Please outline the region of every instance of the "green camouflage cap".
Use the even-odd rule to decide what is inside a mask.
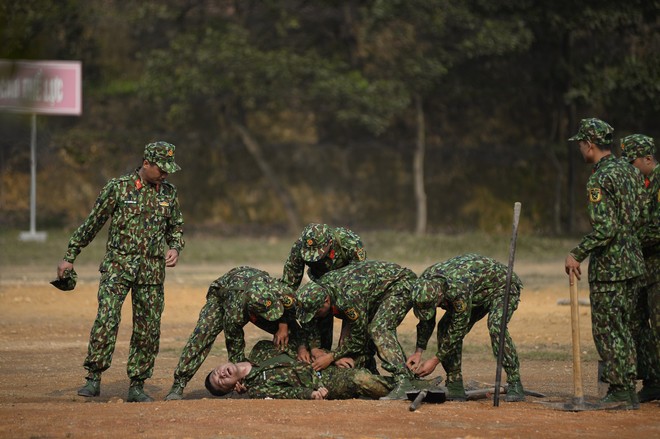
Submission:
[[[440,290],[436,282],[428,279],[420,278],[415,281],[412,291],[413,309],[415,316],[420,320],[424,321],[434,319],[440,296]]]
[[[655,147],[653,138],[640,134],[634,134],[625,137],[621,140],[622,158],[632,163],[637,158],[649,156],[654,156],[655,152]]]
[[[567,140],[572,141],[589,141],[598,145],[608,145],[612,144],[614,128],[602,120],[595,118],[589,118],[587,119],[582,119],[579,126],[578,133]]]
[[[320,310],[324,303],[327,295],[323,287],[315,282],[309,282],[299,289],[296,294],[296,316],[298,321],[302,324],[307,323],[313,319],[316,313]]]
[[[77,281],[77,274],[74,269],[66,269],[63,274],[63,276],[57,279],[50,282],[54,286],[63,291],[70,291],[74,289],[76,285]]]
[[[155,163],[162,170],[169,174],[173,174],[181,169],[179,165],[175,163],[174,157],[176,148],[175,145],[162,141],[158,141],[156,142],[150,143],[145,146],[144,155],[144,159],[151,163]]]
[[[255,313],[269,321],[276,321],[283,315],[284,309],[279,293],[282,284],[268,277],[258,277],[250,282],[245,292],[246,296],[246,303],[248,311]]]
[[[332,239],[332,232],[329,226],[325,224],[312,224],[307,225],[303,230],[301,237],[302,243],[301,256],[305,262],[316,262],[323,258],[329,249],[329,245]]]

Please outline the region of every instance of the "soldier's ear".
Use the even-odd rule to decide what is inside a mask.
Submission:
[[[326,297],[324,303],[329,305],[330,303],[330,299],[329,295],[326,295]]]

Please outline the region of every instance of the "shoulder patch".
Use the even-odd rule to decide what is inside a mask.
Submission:
[[[356,254],[358,261],[362,261],[366,260],[366,253],[364,249],[365,248],[359,247],[361,248],[357,249]],[[659,195],[660,197],[660,192]]]
[[[287,309],[291,308],[294,304],[294,300],[292,296],[288,295],[283,295],[281,298],[282,305]]]
[[[459,300],[458,300],[453,303],[454,309],[457,313],[462,313],[466,311],[467,307],[466,303],[461,299]]]
[[[602,200],[602,193],[600,188],[589,188],[588,191],[589,201],[593,203],[596,203]]]
[[[349,308],[343,313],[347,316],[346,317],[353,321],[357,320],[359,316],[359,313],[353,308]]]

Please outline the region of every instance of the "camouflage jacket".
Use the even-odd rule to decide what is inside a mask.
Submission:
[[[640,231],[640,238],[646,265],[647,279],[649,283],[655,283],[660,281],[660,165],[657,165],[648,177],[648,187],[646,188],[647,200],[646,204],[647,208],[647,221],[642,227]]]
[[[219,278],[212,282],[207,293],[207,297],[214,296],[224,304],[223,325],[225,336],[225,341],[229,362],[239,362],[245,360],[245,339],[244,326],[250,322],[255,323],[260,319],[265,320],[248,308],[246,290],[252,282],[268,281],[271,277],[267,272],[251,267],[244,266],[234,268]],[[281,301],[284,307],[284,313],[278,322],[288,323],[289,328],[295,328],[295,313],[294,300],[292,296],[282,296]]]
[[[350,324],[351,330],[334,353],[336,359],[348,356],[358,356],[364,352],[369,340],[368,326],[375,314],[383,298],[389,294],[407,294],[402,298],[408,310],[413,306],[409,288],[406,293],[396,290],[390,290],[391,285],[399,281],[413,282],[416,276],[411,270],[393,263],[371,260],[351,264],[341,269],[333,271],[323,276],[318,282],[330,296],[334,315]],[[316,347],[320,345],[317,327],[311,325],[310,347]]]
[[[117,277],[127,282],[141,284],[163,284],[165,276],[165,250],[162,243],[167,244],[170,249],[175,249],[180,253],[184,247],[183,232],[183,218],[178,201],[176,187],[166,182],[156,186],[143,182],[137,171],[109,181],[101,191],[89,216],[72,235],[64,259],[72,264],[83,248],[91,242],[109,219],[110,223],[105,256],[100,266],[100,270],[103,274]]]
[[[583,238],[579,245],[570,251],[574,258],[581,262],[589,255],[589,283],[620,281],[637,277],[645,273],[643,258],[637,231],[641,223],[644,196],[642,176],[630,164],[609,154],[594,165],[592,174],[587,182],[588,210],[592,231]]]
[[[252,398],[299,399],[311,399],[312,392],[323,386],[321,378],[322,374],[315,372],[311,365],[296,360],[291,354],[282,352],[276,349],[273,344],[267,341],[260,341],[255,345],[248,358],[253,366],[251,372],[242,380],[248,391],[248,395]]]
[[[351,230],[340,227],[335,227],[333,234],[333,243],[332,247],[324,258],[317,262],[310,264],[308,271],[309,278],[315,281],[327,272],[341,268],[353,262],[362,261],[366,259],[366,252],[359,236]],[[284,266],[282,280],[293,289],[297,289],[301,284],[306,264],[301,255],[301,249],[303,246],[302,238],[298,238],[293,245]]]
[[[493,259],[476,254],[465,254],[428,267],[419,278],[439,282],[443,297],[439,307],[447,310],[450,320],[447,333],[442,335],[438,333],[438,350],[437,357],[441,360],[454,353],[460,348],[462,341],[468,332],[472,309],[476,306],[491,310],[494,306],[494,301],[503,297],[506,289],[507,266]],[[418,348],[426,349],[428,341],[434,329],[435,324],[434,319],[418,324],[417,343]],[[512,273],[511,283],[510,300],[516,300],[520,293],[522,282],[516,274]]]

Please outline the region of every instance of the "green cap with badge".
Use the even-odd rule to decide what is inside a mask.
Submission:
[[[613,140],[613,136],[614,128],[607,123],[596,118],[581,119],[577,134],[567,140],[572,141],[589,141],[597,145],[610,145]]]
[[[158,141],[156,142],[150,143],[145,146],[144,155],[143,159],[155,164],[163,171],[172,174],[182,169],[180,167],[175,161],[175,145],[162,141]]]
[[[284,307],[281,300],[280,292],[283,288],[283,284],[269,277],[257,277],[250,282],[245,291],[246,297],[246,304],[248,311],[255,313],[269,321],[275,321],[282,317],[284,311]]]
[[[316,224],[312,223],[307,225],[303,230],[301,237],[302,242],[301,255],[305,262],[316,262],[322,259],[329,250],[332,239],[332,230],[327,224]]]
[[[434,319],[436,315],[436,309],[438,305],[440,297],[440,289],[437,282],[429,279],[420,278],[415,281],[412,291],[413,310],[416,317],[420,320],[424,321]]]
[[[309,282],[296,291],[296,316],[298,321],[302,324],[310,322],[325,303],[325,300],[328,294],[327,293],[322,286],[315,282]]]
[[[622,158],[627,161],[632,163],[637,158],[649,156],[654,156],[655,152],[655,147],[653,138],[640,134],[635,134],[624,137],[621,141]]]
[[[57,279],[50,282],[53,286],[63,291],[70,291],[74,289],[77,283],[77,274],[74,269],[66,269],[61,277]]]

